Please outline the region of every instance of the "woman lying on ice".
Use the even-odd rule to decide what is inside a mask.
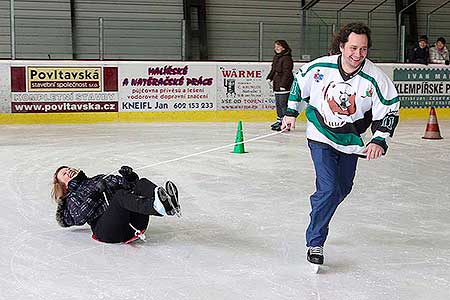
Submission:
[[[61,227],[80,226],[88,222],[93,233],[92,237],[99,241],[110,243],[128,242],[143,237],[143,233],[147,228],[150,215],[158,216],[173,215],[181,216],[181,212],[178,197],[178,190],[173,182],[167,181],[164,187],[158,186],[146,178],[140,178],[129,166],[122,166],[118,175],[106,175],[101,174],[88,178],[83,171],[62,165],[54,172],[53,181],[52,198],[57,203],[56,220]]]

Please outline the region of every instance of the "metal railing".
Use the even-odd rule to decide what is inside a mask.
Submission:
[[[367,24],[370,28],[372,25],[372,15],[375,11],[376,10],[380,7],[389,0],[383,0],[368,11]]]
[[[15,37],[16,36],[15,27],[15,15],[14,0],[10,0],[10,39],[11,55],[11,59],[15,59],[16,57]]]
[[[426,25],[426,34],[429,38],[431,31],[430,33],[431,15],[433,14],[442,8],[447,4],[450,2],[450,0],[443,2],[442,4],[432,10],[428,13],[427,12]]]
[[[412,3],[411,3],[401,10],[399,11],[397,19],[398,23],[397,27],[398,39],[398,61],[401,62],[405,62],[405,58],[406,44],[405,28],[402,24],[402,14],[411,7],[417,4],[420,0],[416,0]]]
[[[355,0],[348,0],[345,4],[336,10],[336,17],[335,21],[329,18],[325,20],[314,10],[312,6],[307,8],[297,22],[207,22],[209,58],[213,60],[261,61],[270,61],[273,55],[273,41],[279,39],[287,40],[293,51],[294,60],[309,60],[326,54],[334,32],[338,29],[342,20],[341,15]],[[121,19],[105,17],[101,18],[91,18],[77,19],[77,25],[72,24],[72,33],[74,37],[71,45],[63,45],[59,48],[71,49],[66,53],[59,53],[59,57],[66,58],[112,60],[118,59],[155,60],[185,60],[187,56],[186,25],[185,20],[175,20]],[[22,59],[35,58],[59,58],[56,54],[49,52],[38,57],[22,51],[24,43],[28,43],[21,27],[24,23],[29,23],[27,17],[21,16],[16,18],[14,0],[10,0],[10,30],[9,34],[10,42],[10,53],[0,50],[0,58]],[[397,34],[397,43],[388,45],[391,49],[376,48],[371,50],[371,56],[380,59],[403,62],[405,58],[405,37],[401,14],[421,0],[416,0],[403,9],[398,14]],[[438,13],[450,0],[446,0],[426,14],[426,33],[429,37],[432,33],[432,16]],[[378,27],[372,25],[375,11],[386,4],[388,0],[382,0],[367,11],[367,24],[372,27],[372,32],[376,31]],[[396,55],[389,55],[397,49]],[[439,36],[446,33],[438,32]],[[196,51],[194,42],[194,49],[188,49]]]

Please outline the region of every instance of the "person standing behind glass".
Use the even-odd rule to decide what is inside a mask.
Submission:
[[[277,121],[271,125],[272,130],[281,131],[282,120],[286,112],[290,89],[294,78],[293,73],[293,63],[291,49],[285,40],[276,40],[274,43],[274,50],[275,54],[272,61],[271,69],[267,77],[267,80],[273,89],[275,96],[277,115]]]
[[[441,37],[439,37],[436,42],[434,46],[430,48],[430,63],[435,64],[444,64],[449,65],[449,52],[446,46],[446,42],[445,38]]]
[[[417,44],[414,48],[413,47],[409,53],[408,57],[408,61],[411,63],[428,64],[430,53],[429,54],[430,51],[428,45],[428,39],[426,35],[422,35],[419,39]]]

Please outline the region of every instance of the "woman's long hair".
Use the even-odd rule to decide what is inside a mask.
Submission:
[[[53,184],[51,194],[52,201],[53,200],[58,203],[65,195],[67,191],[66,186],[57,179],[57,175],[60,170],[64,168],[67,168],[67,166],[61,166],[57,168],[53,176]]]
[[[276,44],[278,44],[282,46],[285,50],[281,53],[286,53],[290,54],[292,51],[286,40],[277,40],[273,43]]]

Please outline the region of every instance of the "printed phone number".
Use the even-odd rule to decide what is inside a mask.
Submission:
[[[174,103],[173,106],[174,109],[213,109],[214,107],[214,103],[210,102],[203,102],[199,103],[195,102],[191,102],[187,103],[183,102],[178,102],[180,103]]]

